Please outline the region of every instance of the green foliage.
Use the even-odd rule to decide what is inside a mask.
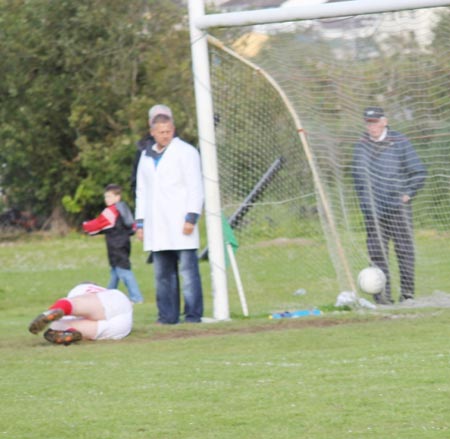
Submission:
[[[65,195],[62,200],[63,205],[66,211],[72,213],[77,214],[81,212],[83,208],[83,205],[94,202],[95,198],[98,198],[98,191],[93,181],[84,180],[78,187],[73,198],[69,195]]]
[[[1,75],[0,142],[0,186],[7,195],[10,204],[27,208],[47,216],[62,204],[70,214],[79,213],[89,214],[101,207],[103,186],[111,182],[121,184],[128,190],[132,162],[135,154],[135,142],[147,131],[147,110],[152,105],[160,101],[172,107],[176,118],[178,132],[191,142],[195,141],[195,133],[188,30],[182,25],[184,10],[177,7],[177,2],[160,0],[117,2],[113,0],[83,0],[75,2],[68,0],[4,1],[0,2]]]

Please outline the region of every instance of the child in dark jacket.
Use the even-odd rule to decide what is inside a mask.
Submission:
[[[120,279],[125,284],[131,301],[135,303],[143,303],[143,298],[134,275],[131,269],[130,257],[131,247],[130,236],[134,234],[135,229],[134,218],[129,208],[125,202],[121,201],[121,187],[114,184],[110,184],[105,189],[104,196],[106,207],[98,217],[92,220],[83,222],[83,230],[91,235],[95,235],[101,233],[105,234],[109,264],[111,268],[111,276],[107,289],[116,289]]]

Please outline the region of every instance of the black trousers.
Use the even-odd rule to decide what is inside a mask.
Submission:
[[[414,297],[415,275],[415,256],[411,206],[406,204],[399,209],[391,211],[381,216],[367,216],[365,220],[367,235],[367,245],[369,256],[373,264],[379,267],[385,274],[387,279],[385,293],[385,297],[388,301],[392,301],[391,296],[391,287],[389,265],[389,243],[392,239],[399,267],[401,293],[400,300],[403,300]],[[374,297],[378,301],[381,297]]]

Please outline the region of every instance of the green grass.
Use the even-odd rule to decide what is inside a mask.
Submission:
[[[108,278],[103,239],[73,235],[63,239],[31,238],[0,245],[0,349],[2,409],[0,413],[0,438],[98,439],[257,438],[450,438],[448,407],[450,395],[450,349],[448,341],[450,309],[425,309],[366,312],[338,312],[331,310],[321,317],[290,320],[268,320],[269,307],[310,300],[320,307],[329,297],[297,298],[279,291],[278,305],[275,301],[277,274],[264,273],[271,302],[267,305],[265,295],[254,293],[248,284],[251,318],[241,318],[237,297],[232,298],[233,321],[210,324],[161,327],[153,324],[156,317],[151,266],[147,265],[138,243],[134,244],[133,265],[147,302],[135,308],[135,326],[130,336],[120,341],[84,342],[67,347],[50,345],[40,336],[31,335],[27,330],[29,321],[78,281],[89,279],[105,284]],[[208,264],[202,264],[207,315],[211,315]]]

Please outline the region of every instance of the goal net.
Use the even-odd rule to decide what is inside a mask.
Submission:
[[[429,295],[439,291],[450,293],[450,244],[450,112],[450,16],[448,7],[423,9],[349,17],[209,30],[209,43],[211,82],[216,129],[216,141],[223,212],[230,220],[239,244],[237,258],[251,313],[267,311],[252,308],[252,295],[264,295],[272,311],[290,309],[309,302],[319,305],[333,302],[339,292],[356,288],[355,282],[359,271],[370,264],[366,241],[366,230],[354,184],[354,149],[366,127],[362,112],[366,106],[383,107],[390,128],[405,134],[428,172],[425,183],[413,199],[416,296]],[[400,294],[398,262],[392,244],[389,253],[393,299],[397,301]],[[230,291],[233,295],[233,281],[229,280]],[[410,256],[405,263],[414,264]]]

